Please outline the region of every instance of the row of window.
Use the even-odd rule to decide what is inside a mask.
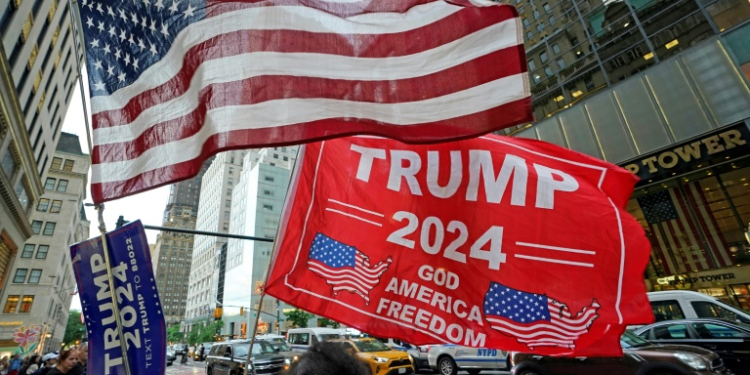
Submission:
[[[42,269],[31,269],[31,273],[27,268],[17,268],[13,279],[13,283],[24,283],[28,282],[30,284],[38,284],[41,278],[42,273]],[[26,279],[28,274],[28,280]]]
[[[37,206],[37,211],[42,212],[47,212],[49,208],[49,213],[60,213],[62,205],[62,200],[52,200],[45,198],[41,198]],[[51,206],[49,205],[51,201]]]
[[[68,185],[69,181],[64,179],[59,179],[59,182],[57,179],[53,178],[47,178],[45,182],[45,190],[48,190],[62,192],[66,192]]]
[[[41,221],[33,220],[31,226],[32,230],[34,234],[42,234],[46,236],[52,236],[55,230],[56,224],[55,222],[47,222],[45,223]],[[42,227],[45,229],[42,231]]]
[[[58,157],[54,157],[52,163],[50,167],[51,170],[61,170],[67,172],[72,172],[75,162],[76,161],[67,159],[63,160],[63,159]]]
[[[32,296],[27,295],[23,296],[19,295],[9,295],[7,298],[3,313],[30,313],[34,300],[35,296],[31,295]],[[20,301],[20,310],[18,307]]]
[[[49,249],[49,245],[40,245],[30,244],[25,244],[23,250],[21,254],[21,258],[32,258],[36,250],[36,259],[46,259],[48,254]]]

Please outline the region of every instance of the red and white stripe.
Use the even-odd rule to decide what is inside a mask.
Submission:
[[[342,290],[353,292],[358,294],[363,297],[365,301],[369,303],[369,291],[379,284],[381,275],[387,270],[392,260],[389,257],[387,261],[381,262],[377,266],[371,267],[369,261],[370,259],[357,250],[355,260],[355,267],[346,267],[336,268],[328,266],[325,263],[312,259],[308,261],[308,266],[311,271],[317,275],[325,279],[327,284],[333,286],[334,294]]]
[[[677,220],[671,220],[649,225],[653,247],[652,258],[655,262],[660,263],[667,275],[689,272],[697,272],[732,265],[732,261],[726,245],[726,241],[709,206],[710,198],[706,196],[700,182],[691,182],[685,185],[687,196],[678,188],[667,189],[670,195],[678,216]],[[699,230],[703,233],[705,237],[701,237]]]
[[[531,120],[530,93],[518,14],[513,7],[486,0],[279,0],[228,2],[213,0],[207,8],[209,17],[182,30],[165,56],[147,70],[132,84],[109,95],[92,97],[93,137],[92,193],[95,202],[110,200],[196,175],[204,159],[221,150],[291,144],[352,134],[376,134],[414,143],[469,137]]]
[[[490,323],[490,327],[514,338],[519,342],[524,344],[531,349],[541,346],[555,346],[573,349],[578,338],[589,331],[589,327],[598,316],[597,311],[600,306],[595,299],[591,305],[585,308],[574,317],[566,306],[550,299],[548,303],[551,321],[538,321],[526,324],[520,323],[507,319],[489,315],[484,318]]]

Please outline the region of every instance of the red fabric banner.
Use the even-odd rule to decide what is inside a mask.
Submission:
[[[407,145],[393,140],[362,136],[308,144],[300,153],[283,216],[266,291],[281,300],[377,336],[396,338],[418,345],[440,343],[550,354],[581,355],[621,355],[619,337],[628,324],[646,324],[653,320],[642,276],[651,250],[640,224],[624,210],[637,178],[620,167],[551,144],[523,139],[489,136],[457,142],[427,145]]]

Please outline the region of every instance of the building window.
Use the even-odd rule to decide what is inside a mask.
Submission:
[[[535,70],[536,68],[534,60],[531,60],[527,61],[528,66],[528,70],[531,71]]]
[[[68,180],[66,180],[60,179],[58,183],[57,188],[56,190],[59,192],[66,192],[68,184]]]
[[[36,255],[36,259],[46,259],[49,248],[49,246],[47,245],[39,245]]]
[[[34,296],[24,296],[22,300],[22,301],[19,313],[29,313],[31,310],[33,304],[34,298]]]
[[[265,175],[264,180],[270,182],[274,182],[274,177],[270,176],[266,176]]]
[[[54,234],[55,226],[56,228],[56,223],[52,222],[47,222],[45,225],[43,233],[43,235],[50,236],[51,236]]]
[[[60,200],[53,200],[52,203],[52,205],[50,209],[50,213],[58,213],[61,211],[62,201]]]
[[[35,245],[33,244],[25,244],[21,255],[21,258],[31,258],[33,254],[35,247]]]
[[[561,58],[557,60],[557,63],[560,69],[564,69],[566,66],[565,62],[563,58]]]
[[[231,207],[231,200],[227,199],[225,202],[225,207],[227,207],[227,208]]]
[[[55,186],[57,180],[54,178],[47,178],[44,186],[45,190],[54,190]]]
[[[273,206],[272,205],[264,204],[263,203],[263,208],[267,210],[273,210]]]
[[[54,157],[50,169],[55,170],[61,170],[62,168],[62,158]]]
[[[18,268],[14,276],[13,283],[24,283],[26,280],[27,272],[28,274],[28,269],[22,268]]]
[[[67,172],[71,172],[73,171],[74,161],[72,160],[65,160],[63,170]]]
[[[40,221],[33,221],[31,225],[32,230],[34,234],[39,234],[43,223]]]
[[[264,195],[270,196],[274,196],[273,195],[272,191],[268,190],[264,190]]]
[[[546,66],[544,70],[546,75],[549,77],[550,77],[554,74],[553,73],[550,67]]]
[[[561,50],[559,44],[556,43],[552,45],[552,49],[555,54],[559,54]]]
[[[543,8],[547,13],[551,12],[551,9],[548,3],[544,3],[546,4],[543,4]]]
[[[548,59],[547,57],[547,53],[546,52],[542,52],[540,55],[540,60],[542,63],[546,63]]]
[[[15,313],[17,308],[20,297],[19,295],[9,295],[6,301],[6,303],[3,312],[6,313]]]
[[[42,212],[46,212],[49,206],[50,200],[46,198],[41,198],[37,206],[36,210]]]
[[[30,274],[29,276],[28,283],[33,284],[38,284],[42,274],[42,270],[40,269],[32,269]]]
[[[8,179],[12,178],[17,168],[17,164],[12,154],[11,148],[9,147],[6,152],[3,158],[2,163],[2,167],[5,172]]]
[[[289,158],[287,156],[283,156],[283,161],[289,161]]]

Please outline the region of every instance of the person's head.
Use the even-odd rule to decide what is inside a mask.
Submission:
[[[86,344],[81,345],[79,349],[78,350],[78,360],[82,365],[86,365],[88,357],[88,344],[84,343]]]
[[[312,345],[304,355],[287,370],[286,375],[327,375],[331,374],[342,375],[370,375],[371,371],[366,364],[343,350],[341,346],[335,343],[323,342]]]
[[[12,358],[13,359],[18,359],[20,356],[21,355],[17,353],[13,355]]]
[[[78,362],[78,351],[74,349],[69,350],[61,352],[58,362],[57,367],[61,372],[65,373],[74,367]]]

